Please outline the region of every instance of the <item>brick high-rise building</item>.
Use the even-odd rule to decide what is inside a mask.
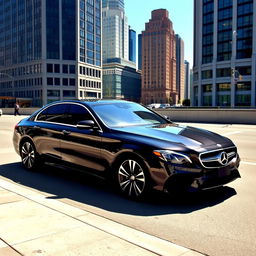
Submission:
[[[145,29],[142,33],[142,95],[141,100],[143,104],[160,103],[177,103],[176,74],[176,65],[175,42],[175,34],[170,20],[168,11],[164,9],[160,9],[152,11],[152,16],[148,23],[146,23]]]

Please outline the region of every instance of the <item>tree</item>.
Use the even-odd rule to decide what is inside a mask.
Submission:
[[[173,105],[173,98],[170,96],[168,100],[168,103],[171,105]]]
[[[182,101],[182,105],[185,106],[190,106],[190,99],[185,99]]]

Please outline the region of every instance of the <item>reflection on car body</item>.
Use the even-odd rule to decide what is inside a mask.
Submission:
[[[88,171],[111,179],[121,192],[128,197],[135,198],[143,197],[152,188],[168,192],[196,191],[221,186],[239,177],[238,167],[240,160],[236,147],[230,139],[224,137],[206,130],[177,125],[158,114],[136,103],[117,100],[100,100],[96,101],[63,101],[51,103],[17,124],[14,132],[13,141],[16,151],[21,157],[23,165],[28,169],[35,170],[41,162],[48,161]]]

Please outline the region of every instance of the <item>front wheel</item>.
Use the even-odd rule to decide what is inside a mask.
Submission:
[[[142,163],[144,162],[133,159],[127,159],[122,161],[121,161],[117,169],[117,176],[118,186],[121,191],[125,196],[136,199],[141,198],[147,193],[150,187],[149,180],[146,166]]]
[[[39,158],[39,157],[36,151],[35,147],[32,142],[28,141],[24,141],[21,145],[20,152],[22,163],[22,164],[25,168],[29,170],[33,170],[38,166]]]

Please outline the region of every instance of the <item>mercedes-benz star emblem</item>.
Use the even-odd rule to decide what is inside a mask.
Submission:
[[[228,162],[228,156],[226,152],[222,152],[219,157],[219,161],[222,165],[226,165]]]

